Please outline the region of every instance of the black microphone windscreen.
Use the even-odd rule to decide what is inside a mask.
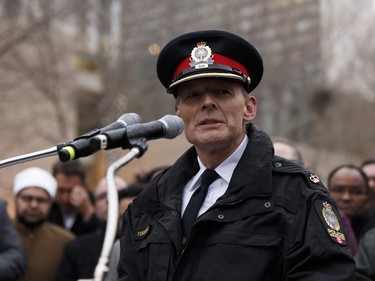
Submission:
[[[173,115],[166,115],[160,119],[158,120],[161,122],[165,125],[166,131],[165,135],[163,137],[165,138],[172,139],[176,137],[181,134],[184,129],[184,125],[182,120],[180,117]]]
[[[138,124],[142,122],[142,120],[140,116],[138,114],[134,113],[125,113],[115,122],[101,129],[100,128],[100,133],[102,133],[117,129],[124,128],[129,125]]]
[[[125,128],[127,125],[134,124],[138,124],[142,122],[142,120],[140,116],[138,114],[134,113],[125,113],[127,114],[123,114],[118,120],[118,122],[123,123]]]

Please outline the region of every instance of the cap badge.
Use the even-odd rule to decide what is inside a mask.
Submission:
[[[206,45],[206,42],[199,42],[196,47],[192,50],[191,55],[190,61],[191,61],[189,65],[192,67],[195,67],[195,69],[206,68],[214,63],[212,52],[210,47]]]

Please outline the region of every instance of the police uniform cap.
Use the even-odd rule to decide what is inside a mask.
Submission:
[[[176,86],[181,85],[181,83],[195,79],[212,77],[217,78],[221,78],[234,79],[242,82],[248,93],[254,90],[261,80],[263,73],[263,62],[259,53],[253,45],[243,38],[235,34],[226,31],[218,30],[203,30],[183,34],[176,37],[166,44],[160,53],[157,63],[157,74],[159,79],[168,92],[175,94]]]

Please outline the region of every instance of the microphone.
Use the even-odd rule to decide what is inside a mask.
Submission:
[[[126,148],[130,148],[142,142],[149,140],[161,138],[173,139],[174,138],[181,134],[184,129],[184,125],[182,120],[180,117],[173,115],[165,115],[165,116],[156,121],[140,124],[134,124],[122,129],[113,130],[94,136],[91,140],[91,150],[97,150],[104,149],[106,150],[119,147]]]
[[[119,119],[112,123],[100,129],[95,129],[83,135],[76,138],[71,142],[63,145],[58,145],[61,147],[58,152],[59,157],[61,162],[66,162],[70,160],[74,160],[83,157],[88,156],[96,152],[92,150],[90,143],[92,137],[109,131],[127,127],[127,126],[143,122],[141,118],[137,113],[124,113]]]

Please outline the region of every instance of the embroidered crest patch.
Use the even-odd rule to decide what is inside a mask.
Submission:
[[[336,243],[342,245],[347,245],[347,241],[345,235],[343,227],[341,225],[341,219],[339,219],[340,215],[336,208],[330,203],[326,201],[320,200],[316,200],[314,203],[315,208],[330,238]]]

